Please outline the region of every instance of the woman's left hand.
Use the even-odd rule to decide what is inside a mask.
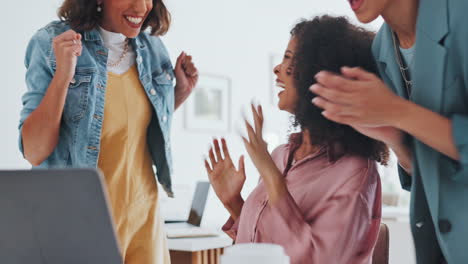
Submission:
[[[325,117],[333,121],[347,125],[369,127],[394,126],[394,122],[399,119],[395,110],[402,106],[406,101],[395,94],[388,88],[382,80],[375,75],[358,68],[354,68],[342,67],[342,76],[323,71],[318,73],[316,76],[317,83],[311,86],[310,90],[317,95],[311,102],[324,110],[322,113]]]
[[[177,109],[189,96],[193,90],[197,83],[199,75],[197,69],[192,61],[192,57],[188,55],[184,52],[182,52],[177,59],[176,65],[174,70],[175,74],[176,81],[175,92],[175,109]]]
[[[251,106],[254,120],[254,129],[246,119],[245,122],[248,134],[248,139],[242,137],[246,149],[252,161],[259,172],[267,187],[269,195],[270,201],[274,203],[281,197],[283,196],[286,191],[286,186],[283,176],[277,167],[268,151],[267,144],[264,140],[262,135],[263,127],[263,114],[261,106],[256,107],[252,104]]]

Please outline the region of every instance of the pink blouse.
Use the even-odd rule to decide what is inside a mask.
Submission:
[[[329,162],[326,151],[322,151],[311,155],[299,161],[291,167],[285,176],[289,193],[274,206],[269,204],[266,187],[262,180],[249,196],[243,206],[240,217],[235,221],[231,218],[223,227],[224,231],[234,239],[236,243],[247,243],[258,242],[278,244],[283,246],[290,258],[292,264],[301,263],[324,264],[370,264],[380,225],[381,213],[381,185],[376,162],[356,156],[346,155],[333,163]],[[279,146],[272,154],[273,159],[280,171],[284,172],[287,165],[290,152],[290,144]]]

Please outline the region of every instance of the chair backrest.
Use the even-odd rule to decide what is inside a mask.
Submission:
[[[389,262],[389,230],[387,225],[383,223],[381,223],[379,231],[379,233],[376,245],[373,253],[372,264],[388,264]]]

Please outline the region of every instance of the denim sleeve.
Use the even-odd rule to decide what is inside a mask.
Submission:
[[[27,47],[25,58],[26,76],[25,75],[26,87],[26,91],[22,97],[22,109],[20,113],[19,132],[19,149],[24,156],[24,150],[22,142],[22,128],[24,122],[28,117],[40,104],[53,77],[53,71],[49,61],[52,54],[52,39],[46,29],[41,29],[32,37]]]

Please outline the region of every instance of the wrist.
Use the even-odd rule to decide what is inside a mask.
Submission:
[[[223,203],[225,208],[227,209],[233,219],[236,220],[240,215],[244,202],[244,201],[240,194],[232,199],[231,199],[227,202]]]
[[[396,128],[400,130],[404,130],[403,127],[404,121],[406,117],[410,114],[412,110],[411,109],[413,105],[411,102],[405,99],[398,96],[397,95],[394,101],[391,105],[391,109],[392,115],[390,115],[390,117],[388,121],[388,125],[389,125]]]
[[[53,78],[53,79],[57,85],[62,87],[64,86],[68,87],[73,78],[72,76],[70,77],[65,77],[67,76],[58,72],[56,72],[56,73]]]

